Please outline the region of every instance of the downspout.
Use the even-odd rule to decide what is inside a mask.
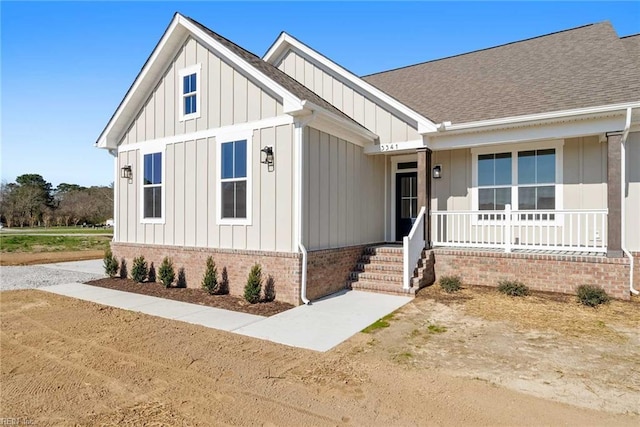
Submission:
[[[310,117],[304,120],[296,121],[295,126],[295,146],[297,150],[296,173],[296,200],[297,238],[298,249],[302,252],[302,264],[300,298],[305,305],[310,305],[311,301],[306,297],[307,283],[307,251],[303,243],[303,234],[302,219],[303,215],[302,208],[302,200],[303,194],[302,189],[303,177],[302,173],[303,147],[303,131],[306,126],[316,118],[316,111],[313,111]]]
[[[117,243],[118,239],[118,228],[119,224],[118,217],[118,210],[119,208],[118,201],[120,193],[119,174],[119,154],[117,149],[109,150],[109,152],[114,158],[114,177],[113,200],[113,232],[112,241]]]
[[[621,141],[621,248],[624,253],[629,259],[630,272],[629,277],[629,286],[630,292],[634,295],[640,294],[640,292],[634,288],[633,284],[634,268],[634,257],[626,247],[626,213],[625,198],[626,176],[626,141],[630,130],[632,110],[630,106],[627,110],[625,126]]]

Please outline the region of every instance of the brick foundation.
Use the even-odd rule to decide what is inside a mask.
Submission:
[[[275,280],[276,294],[277,300],[296,305],[300,305],[300,298],[301,254],[261,251],[165,246],[113,242],[111,246],[114,254],[118,260],[125,258],[130,271],[134,258],[143,255],[149,264],[153,262],[157,272],[164,256],[171,257],[177,274],[177,269],[184,266],[188,288],[200,288],[205,269],[207,256],[212,256],[216,264],[219,281],[223,267],[227,268],[229,283],[230,294],[238,296],[243,295],[247,277],[252,266],[256,263],[261,265],[264,279],[271,274]]]
[[[351,271],[353,270],[363,252],[364,249],[371,245],[360,245],[341,248],[331,249],[308,252],[307,265],[307,298],[313,300],[330,294],[345,288],[347,282]]]
[[[579,285],[596,285],[602,287],[612,298],[629,300],[629,262],[627,258],[611,258],[595,256],[582,256],[512,253],[438,249],[434,249],[436,279],[446,275],[459,275],[463,282],[471,285],[496,286],[500,280],[518,280],[534,290],[574,294]],[[634,276],[640,276],[640,265],[634,269]],[[635,254],[636,264],[640,264],[640,254]],[[634,282],[639,283],[639,278],[634,277]]]

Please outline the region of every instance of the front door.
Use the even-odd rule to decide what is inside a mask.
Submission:
[[[417,172],[404,172],[396,174],[396,240],[401,241],[403,237],[408,235],[415,220],[418,214],[417,191]]]

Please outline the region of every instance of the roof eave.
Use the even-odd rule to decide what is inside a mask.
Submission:
[[[294,48],[314,59],[323,66],[331,70],[368,93],[380,103],[395,110],[403,116],[411,121],[415,122],[418,132],[422,134],[435,131],[437,126],[432,121],[413,110],[381,90],[375,87],[341,66],[298,40],[285,32],[282,32],[263,57],[264,60],[274,65],[280,61],[289,48]]]
[[[488,131],[505,127],[525,125],[534,125],[556,120],[561,120],[582,119],[590,117],[598,117],[604,114],[624,113],[628,107],[634,109],[640,107],[640,101],[629,102],[599,106],[532,114],[519,116],[515,116],[455,124],[446,121],[438,124],[436,130],[426,133],[425,136],[435,136],[445,133],[476,131]]]

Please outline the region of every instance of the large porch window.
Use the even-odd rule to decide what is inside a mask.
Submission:
[[[511,205],[513,210],[524,211],[551,211],[558,208],[557,175],[557,148],[546,148],[542,149],[513,150],[506,152],[485,153],[474,155],[476,197],[474,197],[474,210],[500,211],[504,210],[507,204]],[[545,220],[553,219],[553,215],[547,214],[540,215],[534,214],[519,215],[522,220],[528,219]],[[484,215],[481,219],[496,219],[494,215]]]

